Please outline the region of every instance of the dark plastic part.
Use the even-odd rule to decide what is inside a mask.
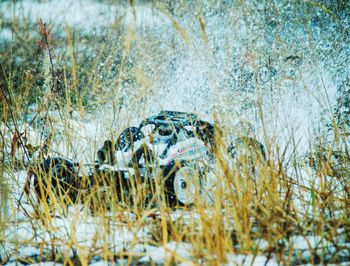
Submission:
[[[133,144],[135,142],[145,137],[138,127],[130,127],[128,128],[127,128],[122,132],[117,140],[116,145],[116,150],[122,150],[124,149],[129,150]]]

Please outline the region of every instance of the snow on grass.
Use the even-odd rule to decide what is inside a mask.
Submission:
[[[144,30],[151,29],[157,29],[171,26],[172,22],[170,18],[164,13],[159,9],[157,9],[151,6],[139,5],[134,6],[135,14],[132,8],[127,8],[124,16],[122,20],[125,25],[134,25],[138,29]]]
[[[107,246],[115,252],[122,252],[128,247],[134,245],[135,241],[145,242],[150,238],[147,228],[129,228],[124,223],[110,222],[108,226],[109,234],[106,234],[106,229],[101,222],[102,217],[92,217],[82,210],[81,206],[69,207],[68,215],[64,216],[55,215],[51,217],[51,221],[47,221],[50,225],[44,225],[39,221],[32,221],[12,222],[8,227],[5,233],[6,244],[0,254],[2,258],[6,254],[16,253],[16,257],[12,257],[10,261],[19,258],[32,257],[42,255],[42,250],[44,247],[44,254],[50,250],[51,245],[53,245],[64,254],[68,251],[72,255],[70,250],[65,246],[69,241],[74,241],[74,248],[80,255],[87,256],[92,250]]]
[[[233,254],[229,254],[227,255],[228,263],[225,265],[240,265],[244,266],[249,265],[264,265],[273,266],[280,265],[273,259],[268,259],[267,257],[263,256],[257,256],[247,255]]]
[[[46,22],[56,25],[67,25],[75,29],[81,29],[92,35],[98,33],[103,28],[110,26],[117,18],[121,18],[124,25],[128,27],[133,24],[142,32],[147,29],[152,29],[151,35],[163,27],[169,27],[164,31],[166,37],[173,38],[178,47],[178,52],[175,56],[171,54],[163,63],[163,68],[160,77],[156,77],[151,83],[156,83],[157,79],[161,78],[161,85],[151,103],[146,109],[153,112],[168,108],[176,110],[207,113],[217,112],[223,114],[223,123],[232,126],[232,117],[248,120],[254,124],[259,138],[263,139],[260,123],[256,119],[256,109],[243,112],[239,109],[245,101],[256,102],[257,98],[261,96],[262,107],[264,112],[265,126],[270,137],[278,140],[278,144],[282,149],[290,143],[292,134],[297,146],[298,153],[304,153],[308,150],[308,146],[323,119],[322,114],[334,106],[336,87],[322,65],[312,65],[309,58],[296,54],[300,61],[296,63],[291,60],[283,61],[287,58],[278,58],[271,66],[277,70],[273,77],[269,72],[269,80],[263,78],[263,73],[270,70],[259,65],[257,70],[260,84],[254,84],[264,88],[277,82],[278,86],[271,97],[275,98],[274,105],[270,104],[270,95],[262,94],[258,91],[251,93],[237,93],[236,85],[227,86],[227,75],[233,79],[239,80],[243,75],[253,73],[252,65],[261,62],[248,62],[241,69],[237,69],[243,62],[246,45],[242,38],[248,34],[236,25],[232,28],[230,17],[235,15],[234,11],[227,17],[213,14],[205,17],[208,46],[204,45],[195,16],[189,16],[181,20],[190,38],[190,42],[186,47],[171,28],[171,19],[161,11],[154,6],[137,4],[133,7],[121,4],[113,5],[90,0],[86,1],[54,1],[35,2],[27,0],[18,2],[1,2],[1,6],[6,20],[18,16],[24,18],[28,17],[33,22],[37,22],[40,17]],[[222,42],[230,35],[238,36],[229,42]],[[287,150],[289,155],[294,152],[294,147]],[[247,80],[246,88],[251,85],[252,80]],[[144,62],[139,67],[145,67],[150,63]],[[228,105],[224,102],[229,99],[234,99]],[[258,44],[264,47],[262,40],[258,40]],[[231,52],[233,58],[226,58]],[[237,53],[236,47],[241,51]]]
[[[63,266],[63,264],[54,262],[42,262],[40,263],[35,263],[29,265],[31,266]],[[27,265],[29,264],[24,264],[17,262],[10,262],[4,265],[9,266],[18,266]]]
[[[56,0],[52,1],[36,2],[28,0],[27,1],[13,2],[13,1],[1,3],[1,8],[4,12],[5,19],[9,19],[16,17],[23,19],[29,17],[32,22],[36,22],[40,19],[47,23],[60,24],[66,25],[80,29],[92,30],[95,29],[110,25],[114,20],[117,13],[117,7],[93,1],[64,1]]]
[[[101,261],[103,260],[95,262],[88,264],[91,266],[110,266],[111,264],[111,263],[107,261]]]
[[[17,17],[21,19],[30,18],[31,22],[35,23],[40,19],[52,25],[66,25],[73,28],[82,30],[90,34],[94,31],[98,35],[100,30],[109,26],[115,22],[118,18],[122,17],[122,23],[127,26],[132,25],[142,29],[163,27],[171,25],[171,20],[163,13],[150,5],[137,5],[134,9],[127,5],[120,3],[116,5],[103,3],[90,0],[74,0],[62,1],[58,0],[46,1],[38,1],[25,0],[17,2],[2,2],[0,5],[4,15],[4,18],[8,20]],[[0,35],[0,39],[10,39],[12,35],[10,30],[4,30]]]
[[[260,50],[275,48],[251,35],[243,20],[231,21],[243,15],[234,7],[227,15],[211,13],[203,14],[208,42],[204,45],[196,15],[190,14],[177,18],[189,36],[188,44],[172,26],[173,22],[165,13],[151,5],[136,5],[132,7],[120,3],[115,5],[90,0],[66,1],[37,1],[24,0],[20,1],[1,1],[0,6],[4,20],[18,19],[35,23],[40,19],[62,30],[65,25],[91,36],[98,35],[118,20],[129,30],[138,29],[138,45],[144,50],[137,50],[137,45],[129,52],[136,57],[140,69],[152,69],[149,83],[153,85],[162,80],[155,88],[155,93],[145,100],[147,105],[142,113],[134,112],[134,106],[127,103],[120,111],[121,120],[114,121],[110,106],[100,107],[92,114],[80,114],[76,112],[62,121],[58,112],[49,112],[53,126],[51,130],[53,134],[52,155],[66,157],[76,162],[93,165],[96,151],[105,140],[117,136],[126,126],[137,125],[144,117],[164,109],[204,113],[209,116],[213,113],[220,114],[219,119],[223,126],[229,128],[242,119],[251,123],[258,138],[263,139],[264,135],[256,110],[241,110],[244,104],[255,104],[260,100],[267,137],[282,150],[288,145],[286,156],[288,160],[295,154],[303,158],[315,136],[323,130],[325,121],[330,120],[330,112],[335,104],[337,86],[323,66],[328,60],[316,64],[308,54],[298,50],[288,49],[272,59],[272,71],[254,57],[248,49],[250,44],[254,48],[254,42],[248,44],[243,40],[253,38]],[[106,245],[116,252],[127,249],[138,254],[143,262],[164,263],[174,258],[186,265],[193,265],[192,246],[184,242],[170,242],[163,246],[152,246],[143,243],[150,240],[149,228],[131,228],[122,223],[112,222],[109,229],[111,234],[101,235],[103,223],[80,206],[70,207],[67,214],[59,212],[52,214],[49,228],[42,226],[40,220],[30,221],[23,209],[32,215],[34,210],[24,197],[19,203],[26,175],[25,171],[10,175],[12,220],[5,233],[6,241],[5,250],[0,250],[0,256],[18,251],[18,256],[25,257],[40,256],[41,246],[53,242],[59,246],[64,246],[68,240],[74,239],[78,252],[86,254],[93,245],[100,247]],[[297,182],[293,203],[301,211],[312,216],[312,191],[318,189],[321,181],[316,172],[301,161],[302,169],[298,174],[287,165],[288,177]],[[324,248],[331,253],[335,251],[333,245],[318,236],[295,236],[290,237],[289,245],[304,258],[311,259],[311,253],[321,255]],[[256,257],[229,253],[227,265],[264,265],[268,258],[261,255]],[[201,229],[198,214],[193,211],[175,211],[170,214],[173,221],[181,219],[188,224],[197,223],[197,230]],[[146,32],[153,36],[152,30],[161,31],[166,39],[159,45],[143,46],[140,36]],[[28,143],[35,145],[42,143],[42,127],[31,128],[27,130]],[[167,45],[177,48],[153,63],[150,57],[143,61],[136,54],[162,55],[159,49],[169,50]],[[5,28],[0,31],[0,41],[12,41],[12,29]],[[12,134],[1,124],[1,129],[5,134],[6,151],[9,155]],[[259,238],[256,242],[259,250],[265,250],[270,244],[265,240]],[[237,84],[244,75],[249,77],[243,83],[243,93]],[[289,54],[301,60],[299,64],[286,59]],[[282,38],[294,36],[293,27],[287,28],[290,34],[282,34]],[[330,177],[324,178],[336,188],[339,184]],[[106,265],[110,263],[102,260],[93,262],[94,265]],[[24,159],[20,148],[15,155],[18,160]],[[267,265],[276,265],[274,258],[270,258]],[[254,77],[260,82],[250,87]],[[304,32],[297,40],[305,39]],[[9,264],[16,263],[14,256]],[[271,94],[266,92],[271,84]],[[130,90],[138,91],[130,85]],[[20,126],[20,132],[26,127]]]
[[[56,245],[65,244],[74,234],[73,238],[80,252],[86,254],[92,245],[101,246],[107,244],[116,251],[122,251],[131,245],[133,251],[137,254],[144,254],[141,259],[142,263],[149,261],[160,263],[170,260],[174,257],[186,264],[191,262],[191,244],[171,242],[163,246],[158,247],[145,245],[137,246],[133,244],[141,239],[147,242],[150,238],[147,227],[142,230],[128,228],[122,224],[113,224],[110,228],[112,233],[104,238],[99,238],[100,224],[99,218],[90,216],[81,206],[70,207],[67,215],[55,214],[52,218],[50,227],[53,231],[49,233],[45,227],[41,226],[39,220],[33,225],[21,208],[25,208],[30,213],[34,212],[32,208],[23,198],[21,202],[22,206],[17,206],[27,175],[26,171],[20,171],[8,179],[12,181],[11,189],[13,200],[15,221],[6,231],[6,237],[9,242],[4,253],[20,248],[17,256],[24,257],[40,256],[40,246],[49,243],[54,239]],[[58,117],[51,113],[52,121],[55,125],[56,134],[61,135],[60,141],[65,143],[63,131],[68,127],[72,136],[70,140],[80,156],[84,154],[85,149],[92,148],[92,154],[97,150],[92,144],[93,140],[102,143],[103,137],[107,137],[101,127],[99,120],[91,117],[87,120],[77,114],[73,118],[66,121],[69,126],[63,124],[58,121]],[[330,248],[327,252],[332,252],[334,248],[328,243],[320,242],[320,237],[312,236],[308,237],[296,236],[291,238],[290,244],[305,258],[310,258],[310,250],[321,254],[321,244]],[[171,213],[172,221],[182,219],[185,223],[190,224],[198,222],[198,230],[200,230],[199,215],[194,211],[184,211],[178,210]],[[255,257],[239,255],[230,255],[228,259],[232,264],[247,265],[253,263],[257,265],[266,261],[266,257],[261,256]],[[308,173],[304,173],[301,180],[303,185],[310,190],[317,185],[315,173],[311,168]],[[303,191],[300,198],[295,198],[294,203],[301,209],[305,207],[305,200],[311,201],[311,193]],[[79,161],[79,157],[65,150],[63,145],[56,145],[57,154],[61,154]],[[262,251],[269,245],[262,240],[257,244]],[[18,247],[9,243],[17,241],[23,243]],[[271,259],[269,263],[274,266],[275,261]],[[210,210],[206,210],[206,214],[210,217]],[[93,161],[93,157],[87,156],[88,160]],[[309,209],[311,214],[312,208],[311,203]],[[229,217],[227,223],[230,224]]]
[[[49,225],[42,225],[40,221],[29,221],[25,215],[18,215],[23,209],[16,209],[17,217],[23,217],[13,221],[8,227],[5,233],[6,244],[0,255],[10,254],[16,251],[16,256],[11,257],[9,265],[18,258],[42,256],[42,252],[50,252],[51,243],[55,245],[60,253],[73,255],[72,250],[67,249],[65,245],[69,241],[74,241],[74,249],[81,255],[87,256],[89,252],[107,246],[115,252],[129,252],[140,258],[138,262],[163,264],[174,260],[184,265],[192,265],[199,262],[193,255],[193,248],[191,244],[184,242],[169,242],[164,245],[156,246],[148,244],[152,242],[149,227],[153,224],[148,222],[142,228],[130,227],[125,223],[116,221],[111,213],[107,229],[101,217],[94,217],[80,205],[70,206],[66,215],[62,215],[58,212],[52,214]],[[287,244],[293,251],[294,257],[298,256],[306,261],[311,261],[314,255],[332,254],[336,252],[334,245],[319,236],[311,235],[305,236],[295,235],[290,237]],[[274,257],[268,258],[262,255],[255,256],[231,253],[227,255],[227,263],[222,265],[261,265],[267,263],[266,265],[278,265]],[[178,210],[171,213],[172,221],[182,220],[187,224],[200,223],[200,215],[194,210]],[[262,251],[269,247],[269,242],[258,238],[256,247]],[[110,262],[97,259],[91,261],[91,265],[106,265]],[[344,243],[344,248],[339,254],[345,257],[349,255],[346,251],[346,245],[350,248],[349,244]],[[24,179],[25,173],[21,171],[18,175],[19,181]],[[132,213],[123,215],[132,220],[136,218]],[[206,215],[210,215],[210,210],[206,210]],[[156,216],[161,214],[155,212]],[[123,263],[121,259],[117,261]]]
[[[12,30],[5,28],[4,28],[0,30],[0,43],[4,41],[11,41],[13,37],[13,35]]]
[[[192,248],[190,244],[186,243],[169,242],[163,247],[155,247],[151,248],[148,250],[146,255],[140,259],[140,262],[146,262],[151,261],[155,263],[164,263],[164,262],[172,260],[172,259],[176,258],[176,261],[186,261],[191,260],[192,256],[192,251],[191,253]]]

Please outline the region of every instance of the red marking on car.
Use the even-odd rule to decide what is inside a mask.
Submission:
[[[184,155],[188,153],[189,155],[193,155],[195,153],[191,154],[191,151],[199,150],[199,153],[203,154],[200,152],[206,150],[205,149],[205,145],[195,145],[197,146],[192,146],[187,148],[181,149],[178,150],[178,153],[171,155],[169,159],[168,164],[174,159],[177,158],[181,157],[181,155]]]

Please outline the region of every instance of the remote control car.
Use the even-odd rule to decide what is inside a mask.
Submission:
[[[124,187],[130,187],[130,184],[138,175],[143,183],[153,184],[156,176],[161,176],[165,190],[165,194],[169,205],[179,204],[187,205],[193,203],[196,193],[202,193],[198,189],[201,185],[201,178],[211,164],[213,151],[216,147],[215,140],[216,134],[219,134],[219,130],[213,125],[208,122],[201,120],[194,114],[181,112],[165,111],[161,111],[158,115],[152,116],[142,121],[139,127],[131,127],[124,130],[116,141],[115,145],[110,141],[105,141],[104,146],[97,152],[99,165],[98,170],[99,174],[104,173],[114,174],[115,178],[119,177]]]
[[[155,182],[155,177],[161,177],[164,186],[167,202],[170,206],[177,205],[189,205],[193,203],[196,197],[202,197],[208,202],[212,201],[209,191],[213,183],[213,168],[217,146],[217,140],[221,140],[221,130],[215,125],[200,119],[196,114],[170,111],[163,111],[142,121],[139,127],[131,127],[124,130],[116,141],[115,145],[110,141],[105,141],[103,148],[98,151],[98,172],[103,173],[114,173],[114,178],[119,178],[124,187],[130,187],[130,182],[134,182],[135,177],[139,177],[142,184],[149,185]],[[244,157],[244,164],[248,160],[252,167],[253,171],[256,160],[266,160],[265,151],[263,145],[254,139],[247,136],[237,138],[228,148],[228,155],[243,163],[240,158]]]
[[[161,112],[142,121],[139,127],[129,127],[122,132],[115,142],[106,139],[102,148],[97,151],[97,162],[94,170],[87,182],[78,182],[81,178],[72,162],[63,159],[51,158],[42,163],[39,168],[40,175],[36,174],[34,180],[43,180],[45,175],[56,176],[55,184],[62,188],[57,189],[62,194],[68,188],[66,195],[79,193],[79,188],[67,186],[67,180],[73,180],[72,184],[84,184],[84,189],[93,192],[100,190],[121,202],[127,203],[134,202],[143,197],[148,202],[161,194],[155,192],[163,191],[168,206],[181,205],[192,205],[197,197],[204,198],[207,202],[212,200],[208,191],[213,183],[213,170],[216,152],[219,147],[218,140],[222,140],[221,131],[217,126],[201,119],[195,114],[182,112],[166,111]],[[245,157],[245,164],[248,160],[254,169],[255,160],[266,160],[264,146],[253,138],[245,136],[236,139],[228,148],[226,153],[233,163],[241,161],[241,157]],[[41,189],[36,189],[37,194],[41,194]],[[69,173],[69,178],[65,178],[65,173]],[[69,197],[77,198],[77,194]],[[96,184],[101,188],[95,188]],[[45,194],[40,198],[46,198]]]

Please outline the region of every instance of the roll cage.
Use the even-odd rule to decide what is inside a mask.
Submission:
[[[145,136],[142,132],[142,128],[148,125],[153,125],[155,126],[151,134],[161,130],[168,130],[169,134],[168,147],[161,156],[162,157],[166,156],[167,149],[172,145],[174,145],[177,141],[179,131],[183,130],[187,137],[197,137],[206,143],[213,144],[215,131],[213,125],[208,122],[199,119],[197,115],[192,113],[179,112],[175,111],[161,111],[161,112],[148,118],[147,118],[140,123],[139,127],[129,127],[122,132],[116,142],[116,150],[128,150],[132,147],[133,143],[144,138]]]

